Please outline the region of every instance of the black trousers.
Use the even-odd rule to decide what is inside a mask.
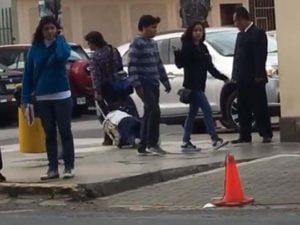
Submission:
[[[147,147],[149,148],[154,147],[158,145],[159,137],[160,115],[159,98],[160,94],[159,85],[151,84],[147,84],[149,83],[145,82],[142,84],[144,92],[144,95],[142,100],[144,104],[144,114],[142,119],[141,130],[141,143],[139,149],[140,150],[144,149]]]
[[[263,137],[268,137],[272,138],[273,136],[268,106],[266,91],[266,83],[260,83],[258,84],[242,85],[238,85],[237,90],[238,109],[238,113],[240,125],[240,138],[246,140],[251,140],[252,125],[253,117],[254,116],[255,123],[260,136]]]

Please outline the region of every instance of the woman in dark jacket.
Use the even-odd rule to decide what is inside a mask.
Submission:
[[[114,47],[110,45],[104,40],[103,36],[100,32],[96,31],[90,31],[85,37],[89,47],[94,52],[90,60],[91,75],[93,84],[95,99],[98,103],[102,111],[106,114],[110,111],[117,109],[122,109],[126,111],[134,117],[139,118],[139,116],[135,104],[130,96],[125,94],[121,96],[119,94],[115,93],[111,85],[114,80],[114,74],[118,72],[123,70],[122,59],[118,50]],[[113,143],[109,136],[105,133],[103,145],[112,145]],[[105,100],[106,104],[103,104],[103,100]]]
[[[212,115],[212,110],[205,94],[205,87],[208,70],[212,76],[225,82],[229,81],[229,79],[218,71],[213,64],[208,50],[204,43],[205,37],[205,29],[201,22],[194,22],[186,31],[182,38],[182,53],[184,73],[184,79],[183,86],[188,89],[192,90],[192,95],[189,112],[185,122],[182,149],[183,151],[188,150],[197,150],[196,146],[192,144],[190,138],[196,116],[200,107],[204,115],[204,122],[208,133],[211,137],[213,147],[217,149],[224,145],[223,139],[219,138],[216,132]]]

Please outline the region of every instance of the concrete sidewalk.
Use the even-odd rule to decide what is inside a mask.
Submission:
[[[237,160],[241,162],[282,154],[299,154],[299,144],[282,144],[277,140],[270,144],[263,144],[257,143],[233,146],[229,145],[225,147],[221,150],[215,151],[211,149],[209,141],[194,142],[203,148],[202,152],[198,154],[180,154],[180,143],[174,142],[163,143],[163,148],[172,153],[162,157],[156,156],[141,157],[137,155],[135,150],[120,150],[109,147],[101,147],[100,140],[92,142],[90,138],[83,142],[78,142],[76,146],[80,150],[78,146],[84,146],[91,151],[82,151],[76,154],[76,177],[71,180],[66,180],[60,179],[49,182],[41,182],[39,179],[40,175],[47,170],[47,162],[45,154],[31,155],[26,155],[13,150],[18,146],[3,147],[7,150],[3,155],[4,161],[4,167],[3,172],[8,179],[6,183],[0,184],[0,192],[4,193],[8,193],[13,196],[25,194],[37,194],[58,195],[65,194],[77,199],[106,196],[148,185],[165,181],[188,175],[211,170],[217,168],[222,167],[226,153],[230,152],[234,154]]]

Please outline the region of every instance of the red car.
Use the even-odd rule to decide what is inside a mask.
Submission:
[[[0,111],[1,115],[5,114],[10,115],[12,109],[16,110],[16,101],[13,97],[13,93],[16,85],[22,82],[22,77],[25,65],[26,57],[28,51],[31,45],[29,44],[19,44],[15,45],[10,45],[0,46]],[[93,95],[91,78],[87,69],[88,65],[89,57],[80,45],[70,43],[71,49],[71,54],[68,60],[67,67],[70,83],[72,95],[74,102],[74,115],[79,116],[87,111],[89,106],[93,105]]]

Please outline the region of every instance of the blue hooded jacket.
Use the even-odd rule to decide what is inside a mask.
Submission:
[[[56,93],[70,90],[69,80],[68,79],[66,69],[66,64],[67,60],[70,56],[71,50],[70,46],[66,42],[63,36],[58,35],[53,43],[48,47],[43,43],[33,44],[28,53],[26,62],[25,67],[22,85],[22,103],[26,104],[30,103],[32,94],[36,96],[43,95],[52,94]]]

